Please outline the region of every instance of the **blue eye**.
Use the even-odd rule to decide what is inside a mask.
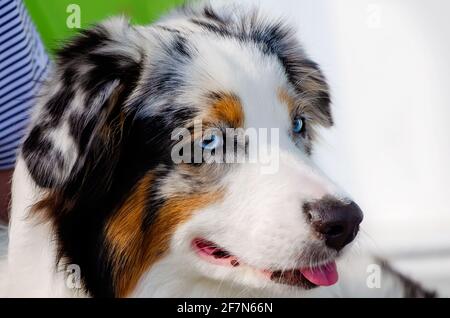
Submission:
[[[304,123],[303,118],[298,118],[294,120],[293,125],[293,129],[294,133],[300,133],[302,132],[304,127]]]
[[[204,149],[210,150],[215,149],[221,144],[221,140],[219,136],[212,134],[214,135],[209,136],[205,138],[200,141],[200,146]]]

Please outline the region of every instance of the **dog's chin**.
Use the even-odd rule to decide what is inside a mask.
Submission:
[[[330,286],[334,284],[338,281],[338,273],[335,261],[336,255],[324,252],[319,259],[314,259],[308,258],[308,263],[314,266],[300,266],[296,268],[290,268],[286,266],[280,266],[279,269],[265,269],[252,266],[241,261],[239,257],[224,249],[215,243],[201,238],[195,238],[191,244],[193,250],[202,263],[206,263],[217,269],[223,269],[230,273],[236,274],[233,277],[246,276],[247,279],[240,277],[241,282],[249,285],[251,280],[256,285],[264,286],[266,288],[270,285],[281,287],[286,286],[307,290],[320,286]],[[253,276],[253,279],[249,280],[248,276]],[[315,255],[320,255],[320,252]]]

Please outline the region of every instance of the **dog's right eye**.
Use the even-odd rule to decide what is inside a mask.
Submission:
[[[213,134],[209,136],[204,138],[200,141],[200,144],[201,148],[208,150],[212,150],[215,149],[221,145],[222,141],[220,136]]]
[[[299,117],[295,119],[293,123],[293,132],[297,134],[299,134],[303,132],[304,130],[304,119],[301,117]]]

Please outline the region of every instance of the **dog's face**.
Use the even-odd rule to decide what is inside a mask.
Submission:
[[[176,257],[195,273],[216,280],[228,280],[256,287],[292,285],[302,289],[332,284],[338,279],[333,259],[355,236],[362,218],[360,209],[316,168],[310,159],[317,128],[332,126],[327,85],[317,65],[306,58],[290,30],[279,23],[267,21],[255,15],[238,18],[219,14],[207,8],[181,12],[173,18],[150,27],[132,28],[121,19],[114,19],[85,32],[59,52],[56,71],[41,99],[39,112],[23,148],[23,156],[36,183],[46,191],[46,197],[35,206],[53,222],[62,260],[80,265],[85,288],[93,296],[125,296],[130,294],[144,275],[166,257]],[[247,160],[256,152],[256,160]]]

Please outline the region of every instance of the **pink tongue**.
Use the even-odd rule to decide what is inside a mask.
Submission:
[[[328,286],[332,285],[336,283],[338,279],[338,274],[335,261],[322,265],[315,268],[311,268],[301,269],[301,272],[305,278],[311,282],[316,285],[323,286]]]

